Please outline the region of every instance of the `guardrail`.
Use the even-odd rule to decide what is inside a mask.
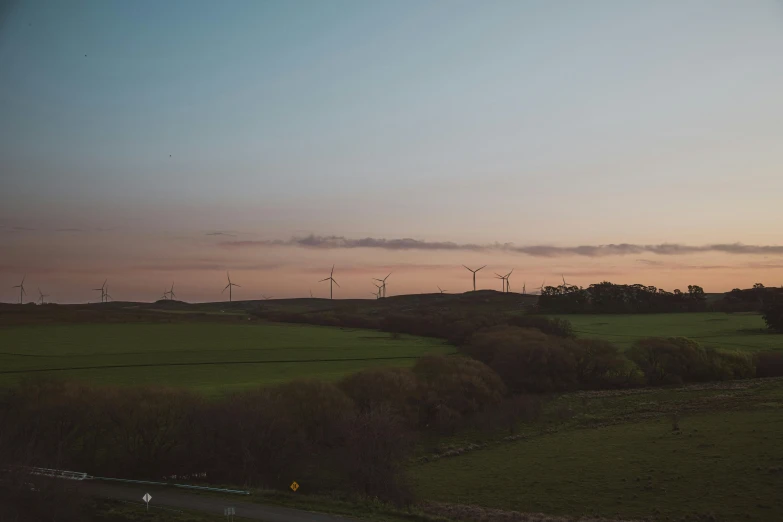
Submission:
[[[80,481],[89,480],[115,482],[134,484],[155,485],[160,486],[194,490],[243,495],[251,495],[249,491],[183,484],[164,482],[138,480],[92,476],[87,473],[36,467],[21,467],[29,474],[34,475]]]

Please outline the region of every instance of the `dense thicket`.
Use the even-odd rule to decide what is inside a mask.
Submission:
[[[693,382],[715,381],[755,377],[756,371],[753,359],[750,355],[733,352],[722,352],[709,347],[704,347],[691,339],[681,338],[652,338],[639,340],[628,350],[627,355],[638,367],[643,374],[647,385],[679,384]]]
[[[724,294],[722,298],[711,304],[710,308],[715,311],[728,312],[761,312],[769,301],[783,296],[783,288],[767,287],[760,283],[755,283],[752,288],[744,289],[736,288]]]
[[[608,282],[603,282],[584,288],[572,285],[548,286],[543,288],[538,303],[540,311],[548,313],[649,313],[702,311],[706,309],[706,300],[704,290],[696,285],[689,285],[687,292],[676,289],[670,292],[655,287],[638,284],[628,285],[619,285]]]
[[[478,417],[508,424],[515,414],[529,416],[533,408],[513,409],[506,403],[507,389],[498,375],[480,361],[462,357],[429,356],[421,359],[410,369],[373,369],[349,376],[337,384],[307,380],[244,391],[209,401],[192,392],[159,388],[104,388],[71,382],[29,381],[0,394],[0,471],[13,464],[82,471],[98,476],[154,480],[175,479],[284,489],[296,479],[305,491],[340,491],[403,501],[409,498],[402,470],[417,432],[450,433],[467,423],[475,424]]]
[[[769,329],[773,330],[780,333],[783,333],[783,293],[769,293],[767,295],[762,308],[762,316]]]

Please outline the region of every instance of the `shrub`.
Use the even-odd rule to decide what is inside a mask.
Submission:
[[[537,393],[572,390],[577,388],[577,382],[574,357],[562,344],[553,340],[547,339],[521,343],[515,346],[504,346],[499,348],[490,365],[500,376],[511,392],[516,393],[523,393],[532,392]]]
[[[508,325],[526,328],[534,328],[539,330],[544,333],[558,337],[571,338],[575,336],[572,325],[568,320],[560,318],[550,318],[541,316],[525,315],[513,316],[508,319]]]
[[[762,311],[762,316],[769,329],[783,334],[783,297],[779,294],[771,294],[765,299]]]
[[[514,326],[501,325],[489,328],[474,334],[469,341],[460,351],[486,364],[491,364],[499,351],[530,342],[544,342],[549,338],[539,330]]]
[[[465,417],[482,411],[500,402],[505,394],[506,389],[501,379],[487,366],[479,361],[462,357],[426,356],[417,361],[412,370],[419,382],[417,394],[421,405],[420,414],[420,424],[425,427],[432,427],[445,431],[453,431]]]
[[[417,388],[418,384],[415,376],[409,368],[380,368],[366,370],[352,374],[342,379],[338,385],[343,392],[354,401],[360,412],[371,412],[377,410],[386,411],[408,423],[416,422],[418,405],[417,394]]]
[[[618,348],[608,341],[593,339],[578,339],[564,343],[565,347],[573,356],[576,379],[581,389],[613,388],[627,385],[628,366],[628,360],[622,356]]]
[[[638,341],[627,351],[627,356],[638,365],[649,385],[678,384],[685,382],[698,382],[752,377],[753,373],[752,359],[740,353],[721,352],[710,347],[705,348],[690,339],[677,337],[673,338],[649,338]]]
[[[393,501],[398,504],[409,503],[412,499],[411,491],[405,482],[405,461],[412,447],[412,440],[407,431],[392,411],[383,406],[376,409],[358,412],[347,421],[347,439],[338,464],[352,489],[368,497],[378,497]]]
[[[756,377],[776,377],[783,376],[783,353],[779,352],[760,352],[755,354],[754,359]]]

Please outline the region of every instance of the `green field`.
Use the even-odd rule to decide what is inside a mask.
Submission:
[[[783,350],[783,335],[769,332],[762,318],[759,314],[693,313],[674,313],[668,314],[588,315],[575,314],[558,316],[571,322],[578,337],[605,339],[627,349],[636,339],[658,336],[682,336],[696,340],[702,344],[724,349],[746,351]]]
[[[578,516],[596,514],[607,516],[636,517],[654,516],[656,520],[680,520],[687,516],[715,514],[714,520],[783,520],[783,423],[783,379],[747,381],[676,389],[586,393],[563,396],[549,407],[573,407],[575,417],[555,425],[532,426],[530,436],[524,440],[500,442],[486,448],[413,466],[412,475],[418,493],[424,499],[519,511]],[[680,431],[673,431],[670,412],[680,412]]]
[[[331,380],[365,368],[385,365],[406,366],[422,355],[451,353],[454,349],[438,340],[406,336],[395,340],[388,334],[364,330],[354,330],[304,325],[266,324],[241,325],[208,323],[130,324],[79,324],[8,327],[0,328],[0,383],[12,383],[31,375],[54,376],[103,384],[153,384],[188,387],[212,393],[255,385],[311,377]]]

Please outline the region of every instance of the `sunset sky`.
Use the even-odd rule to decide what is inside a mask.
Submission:
[[[101,1],[0,3],[0,302],[18,301],[15,286],[25,273],[29,301],[42,290],[58,303],[96,301],[94,289],[107,279],[114,300],[155,300],[175,281],[178,298],[188,301],[220,301],[227,270],[238,285],[233,298],[328,296],[328,284],[318,283],[335,263],[335,297],[371,297],[371,278],[389,274],[388,294],[469,290],[472,276],[460,265],[489,266],[477,275],[480,288],[501,288],[493,273],[515,270],[510,283],[514,292],[561,280],[584,286],[603,280],[654,285],[670,290],[697,283],[712,293],[760,283],[783,285],[783,6],[778,0],[419,1]]]

